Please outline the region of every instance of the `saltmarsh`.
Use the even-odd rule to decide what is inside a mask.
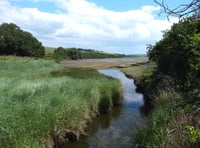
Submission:
[[[99,112],[107,112],[113,104],[120,104],[121,94],[121,86],[118,80],[101,75],[95,69],[75,68],[64,68],[53,61],[41,60],[25,59],[1,58],[0,63],[0,140],[0,147],[44,147],[44,142],[55,133],[67,129],[81,132],[85,129],[87,122]]]

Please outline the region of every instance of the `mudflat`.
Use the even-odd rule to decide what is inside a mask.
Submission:
[[[128,67],[130,66],[138,63],[147,61],[147,57],[145,57],[141,56],[143,57],[139,57],[123,58],[112,58],[96,59],[84,59],[78,60],[62,61],[61,62],[60,61],[61,65],[68,67],[89,67],[97,69],[105,68],[116,67]]]

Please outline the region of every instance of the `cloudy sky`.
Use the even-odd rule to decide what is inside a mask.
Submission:
[[[106,52],[130,54],[142,54],[146,53],[146,44],[153,44],[160,39],[161,39],[162,35],[161,31],[165,30],[170,27],[173,22],[177,21],[177,18],[171,18],[169,23],[165,15],[159,16],[160,8],[151,0],[0,0],[0,24],[5,22],[8,23],[12,22],[19,26],[22,29],[31,32],[37,39],[41,41],[44,46],[53,47],[74,47],[87,48],[106,51]],[[181,3],[191,1],[189,0],[167,0],[168,4],[174,7]]]

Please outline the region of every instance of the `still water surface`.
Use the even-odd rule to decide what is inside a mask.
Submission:
[[[70,147],[75,148],[113,148],[133,148],[134,146],[134,142],[133,135],[136,130],[144,123],[145,119],[145,117],[141,114],[140,109],[140,107],[144,105],[143,99],[143,95],[138,93],[135,91],[136,87],[134,83],[134,80],[132,79],[127,78],[120,70],[116,69],[106,69],[102,70],[99,70],[100,73],[116,78],[117,78],[121,81],[123,88],[123,93],[124,97],[122,105],[117,107],[113,107],[112,111],[106,115],[102,115],[94,119],[93,123],[89,126],[87,133],[89,135],[72,144],[70,144]]]

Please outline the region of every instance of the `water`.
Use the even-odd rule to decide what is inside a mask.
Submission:
[[[144,123],[145,119],[145,117],[141,114],[140,109],[143,105],[144,104],[143,99],[143,95],[138,93],[135,91],[136,87],[134,83],[134,80],[127,78],[120,70],[116,69],[107,69],[103,70],[99,70],[100,73],[116,78],[117,78],[121,81],[123,88],[123,92],[124,98],[122,106],[114,107],[111,112],[105,115],[102,115],[94,119],[93,123],[88,127],[88,136],[81,138],[79,141],[72,144],[71,143],[69,147],[76,148],[106,148],[110,147],[119,148],[125,147],[126,148],[133,148],[134,146],[134,140],[133,135],[136,130]]]

